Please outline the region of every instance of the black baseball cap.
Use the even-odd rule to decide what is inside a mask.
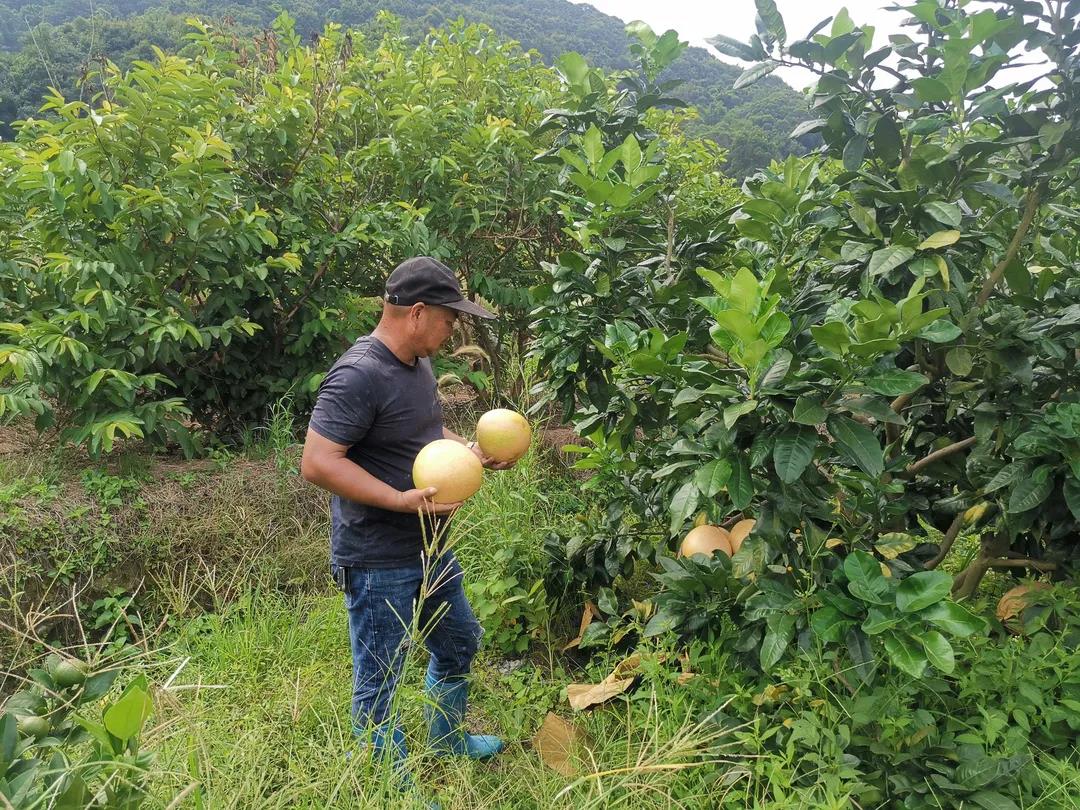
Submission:
[[[421,256],[407,259],[396,267],[386,281],[384,298],[390,305],[411,306],[417,303],[444,306],[466,314],[486,319],[495,319],[496,315],[463,297],[459,282],[451,269],[432,257]]]

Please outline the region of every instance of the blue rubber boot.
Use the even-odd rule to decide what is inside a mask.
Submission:
[[[400,726],[392,725],[390,720],[372,728],[370,745],[373,759],[389,762],[395,772],[400,776],[404,776],[403,772],[407,755],[407,749],[404,732]]]
[[[403,729],[389,720],[371,729],[370,743],[364,743],[365,748],[370,747],[372,759],[388,762],[393,769],[398,789],[403,794],[416,795],[417,789],[411,777],[405,770],[407,747]],[[433,800],[428,803],[428,810],[440,810],[440,804]]]
[[[438,682],[429,672],[424,680],[428,702],[425,706],[425,714],[429,727],[429,738],[436,756],[466,756],[472,759],[483,759],[491,757],[502,751],[504,747],[502,740],[496,736],[468,734],[463,728],[469,687],[467,680],[463,677],[448,678]]]

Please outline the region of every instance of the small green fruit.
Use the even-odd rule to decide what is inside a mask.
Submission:
[[[68,658],[60,660],[51,671],[51,675],[58,686],[62,688],[69,688],[84,682],[87,672],[87,666],[82,660]]]
[[[50,729],[50,724],[47,718],[35,715],[22,715],[17,718],[17,729],[22,735],[37,738],[43,737],[49,733]]]

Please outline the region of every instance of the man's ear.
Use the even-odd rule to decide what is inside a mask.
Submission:
[[[411,322],[418,324],[423,316],[423,312],[427,305],[422,302],[417,302],[410,307],[409,314],[409,318]]]

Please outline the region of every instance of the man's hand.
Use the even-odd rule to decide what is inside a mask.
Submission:
[[[485,469],[496,471],[510,469],[516,464],[516,460],[505,462],[499,462],[483,453],[479,446],[475,441],[468,444],[469,449],[478,457]]]
[[[400,512],[413,513],[422,512],[429,515],[450,515],[460,507],[463,502],[443,503],[436,503],[432,499],[437,492],[435,486],[423,489],[414,489],[400,492]]]

